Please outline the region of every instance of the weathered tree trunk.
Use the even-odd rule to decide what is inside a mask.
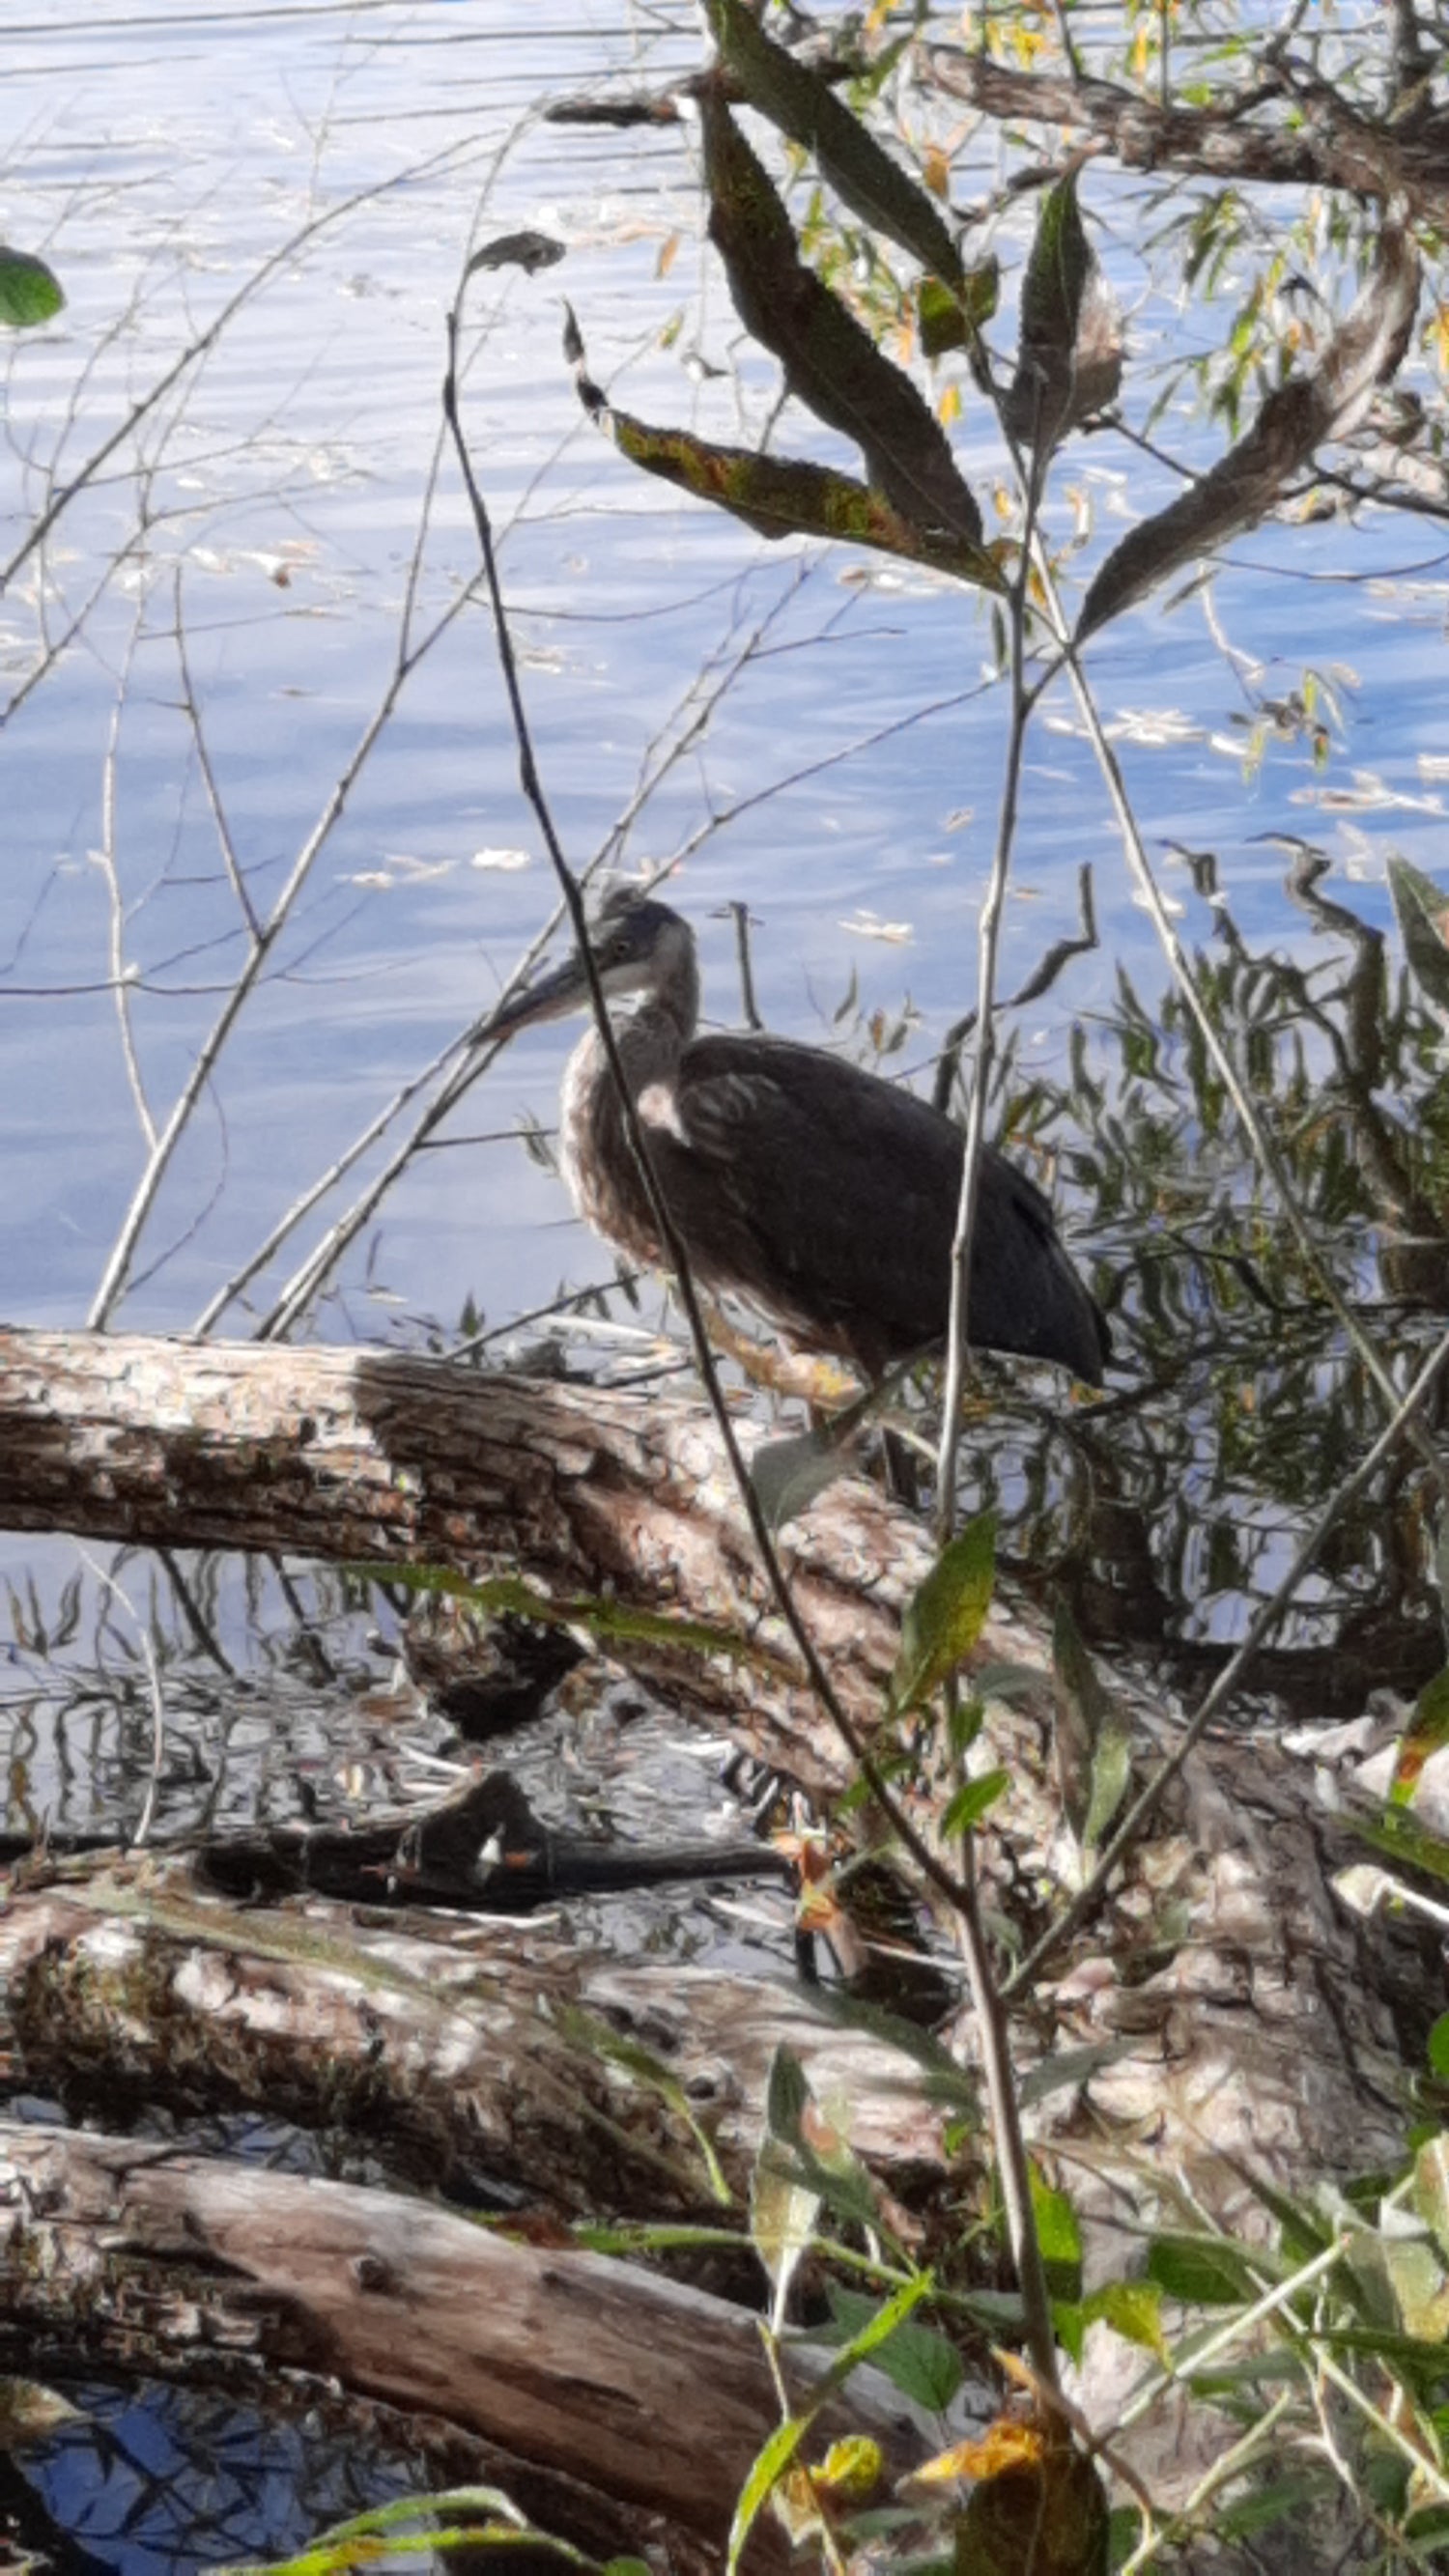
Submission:
[[[329,2376],[399,2407],[421,2409],[650,2512],[663,2512],[719,2545],[754,2457],[779,2420],[779,2403],[754,2319],[739,2308],[626,2265],[572,2250],[537,2250],[414,2199],[194,2156],[145,2142],[0,2122],[0,2243],[10,2316],[49,2338],[68,2312],[91,2351],[137,2364],[226,2350]],[[854,2428],[874,2433],[897,2476],[926,2452],[907,2411],[876,2383],[822,2411],[822,2440]],[[788,2555],[767,2516],[760,2522],[754,2564],[778,2564]],[[794,2400],[806,2397],[828,2354],[787,2365]]]
[[[759,1662],[644,1644],[629,1653],[679,1696],[741,1722],[767,1717],[771,1756],[817,1789],[839,1784],[841,1756],[810,1695],[772,1604],[713,1425],[697,1403],[470,1372],[440,1361],[392,1353],[16,1330],[0,1331],[0,1526],[163,1545],[297,1553],[346,1562],[516,1571],[556,1594],[611,1595],[620,1603],[710,1622],[759,1650]],[[863,1726],[875,1723],[898,1641],[899,1610],[929,1561],[924,1536],[861,1480],[841,1482],[781,1543],[799,1606],[849,1710]]]
[[[767,2076],[777,2047],[793,2050],[821,2102],[849,2103],[852,2141],[896,2196],[945,2179],[944,2108],[924,2098],[918,2065],[899,2046],[839,2022],[799,1983],[589,1952],[551,1926],[439,1923],[430,1931],[354,1924],[347,1909],[314,1899],[303,1913],[236,1907],[194,1895],[177,1868],[161,1876],[145,1861],[84,1885],[16,1894],[0,1916],[0,2047],[34,2090],[115,2125],[124,2110],[155,2106],[175,2115],[246,2109],[369,2141],[395,2174],[484,2198],[521,2192],[556,2218],[688,2216],[721,2220],[698,2138],[675,2105],[608,2051],[611,2038],[647,2052],[689,2101],[741,2206],[763,2127]]]

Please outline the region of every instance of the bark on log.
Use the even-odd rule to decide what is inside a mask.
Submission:
[[[840,1759],[773,1608],[715,1430],[698,1404],[468,1371],[434,1360],[387,1352],[204,1343],[135,1336],[0,1329],[0,1526],[182,1548],[207,1546],[479,1573],[504,1568],[563,1595],[611,1593],[619,1603],[709,1622],[771,1653],[775,1672],[687,1649],[641,1647],[630,1656],[690,1704],[766,1725],[769,1756],[816,1790],[840,1784]],[[851,1713],[865,1727],[875,1723],[896,1651],[900,1610],[930,1560],[924,1535],[861,1479],[838,1484],[781,1543],[800,1609]]]
[[[600,2257],[515,2243],[417,2200],[177,2153],[173,2147],[0,2122],[0,2275],[10,2316],[49,2336],[65,2318],[83,2324],[92,2349],[136,2363],[138,2335],[172,2357],[225,2348],[328,2376],[400,2407],[422,2409],[650,2511],[662,2511],[720,2546],[752,2460],[779,2420],[778,2401],[753,2317],[720,2301]],[[891,2392],[856,2379],[848,2402],[821,2411],[821,2445],[848,2428],[874,2433],[895,2476],[925,2456],[927,2446]],[[805,2399],[829,2356],[797,2354],[786,2365],[793,2400]],[[789,2557],[777,2528],[762,2518],[750,2564],[779,2567]]]
[[[711,1427],[694,1407],[521,1381],[465,1378],[445,1364],[377,1354],[211,1346],[32,1332],[0,1336],[0,1520],[25,1528],[479,1566],[499,1557],[564,1590],[597,1592],[602,1570],[620,1600],[716,1620],[782,1647]],[[1019,2068],[1085,2042],[1114,2042],[1115,2058],[1040,2104],[1034,2118],[1065,2155],[1103,2266],[1128,2197],[1133,2228],[1151,2223],[1151,2172],[1178,2171],[1216,2219],[1252,2228],[1251,2173],[1289,2194],[1396,2162],[1403,2147],[1405,2082],[1440,1997],[1438,1961],[1412,1925],[1360,1920],[1338,1898],[1333,1873],[1362,1849],[1313,1799],[1313,1771],[1264,1734],[1202,1744],[1096,1919],[1016,2022]],[[798,1599],[857,1718],[874,1721],[896,1649],[899,1610],[928,1561],[920,1532],[864,1485],[836,1487],[787,1536]],[[1040,1689],[990,1705],[978,1756],[1008,1768],[1012,1785],[980,1840],[986,1899],[1032,1935],[1071,1887],[1079,1857],[1064,1824],[1054,1764],[1051,1675],[1039,1624],[996,1608],[981,1656],[1036,1666]],[[814,1784],[839,1788],[847,1766],[798,1683],[741,1664],[646,1649],[639,1658],[696,1705],[707,1703]],[[1115,1692],[1144,1752],[1169,1748],[1174,1728],[1159,1706],[1118,1679]],[[1115,2173],[1110,2142],[1126,2133],[1131,2152]]]
[[[209,1902],[144,1864],[83,1888],[15,1895],[0,1916],[0,2045],[29,2089],[117,2126],[124,2110],[154,2105],[180,2117],[242,2109],[367,2139],[407,2180],[494,2197],[513,2192],[558,2219],[687,2216],[724,2224],[696,2137],[682,2115],[595,2039],[590,2025],[652,2055],[687,2097],[742,2205],[763,2127],[768,2072],[779,2045],[794,2051],[821,2103],[847,2106],[851,2141],[894,2196],[916,2197],[945,2179],[944,2108],[924,2098],[919,2065],[903,2050],[863,2029],[843,2027],[801,1986],[666,1962],[629,1962],[581,1949],[556,1927],[438,1925],[429,1938],[399,1927],[355,1926],[345,1909],[313,1899],[304,1912],[278,1913]]]

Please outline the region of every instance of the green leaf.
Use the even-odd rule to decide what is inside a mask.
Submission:
[[[758,2514],[796,2455],[819,2407],[814,2407],[802,2415],[789,2417],[774,2430],[755,2458],[742,2487],[731,2524],[727,2560],[727,2576],[734,2576]]]
[[[801,2122],[811,2098],[809,2084],[800,2060],[788,2046],[781,2042],[776,2048],[767,2078],[766,2119],[768,2134],[791,2145],[799,2142]]]
[[[964,284],[964,272],[956,243],[930,195],[895,162],[819,74],[771,39],[742,0],[706,0],[711,27],[722,59],[754,107],[816,159],[822,173],[843,203],[874,231],[882,232],[947,284]]]
[[[706,86],[699,98],[712,241],[723,259],[732,300],[747,331],[782,362],[790,392],[824,423],[858,444],[870,484],[906,519],[925,531],[940,531],[979,553],[985,563],[980,507],[962,477],[940,421],[911,379],[886,359],[867,330],[801,259],[795,234],[776,188],[715,90]]]
[[[1116,2281],[1103,2284],[1081,2304],[1084,2323],[1102,2320],[1124,2339],[1150,2352],[1165,2364],[1168,2359],[1168,2349],[1161,2322],[1161,2290],[1153,2282],[1137,2280],[1132,2282]]]
[[[996,1521],[993,1512],[978,1516],[945,1548],[907,1606],[902,1623],[902,1643],[889,1689],[893,1709],[902,1713],[927,1699],[955,1672],[981,1636],[994,1585]]]
[[[1419,2214],[1431,2228],[1442,2253],[1449,2258],[1449,2134],[1441,2132],[1418,2148],[1414,2166],[1414,2202]]]
[[[1272,2275],[1278,2267],[1266,2253],[1255,2252],[1252,2266],[1235,2245],[1214,2238],[1164,2233],[1149,2239],[1146,2270],[1148,2279],[1170,2297],[1196,2305],[1229,2305],[1258,2297],[1261,2284],[1255,2274]]]
[[[1000,278],[999,261],[992,257],[966,274],[956,289],[932,275],[922,278],[916,292],[917,322],[923,354],[932,361],[955,349],[974,347],[980,330],[996,311],[999,300]]]
[[[488,1615],[521,1617],[547,1627],[581,1628],[594,1638],[672,1647],[705,1655],[719,1654],[790,1679],[794,1670],[785,1660],[738,1633],[700,1621],[672,1618],[600,1596],[553,1596],[541,1592],[520,1577],[508,1575],[472,1580],[445,1566],[402,1566],[360,1561],[347,1564],[343,1571],[358,1579],[396,1586],[413,1592],[456,1599]]]
[[[1082,2241],[1075,2211],[1067,2194],[1048,2184],[1034,2165],[1029,2166],[1030,2188],[1038,2238],[1049,2291],[1052,2298],[1075,2303],[1081,2296]]]
[[[765,1443],[754,1451],[749,1463],[749,1477],[772,1535],[803,1513],[820,1493],[849,1469],[853,1461],[833,1435],[835,1426],[829,1424]]]
[[[50,320],[63,309],[66,299],[62,287],[47,263],[38,256],[0,244],[0,324],[17,329],[35,327]]]
[[[631,462],[699,498],[726,509],[769,541],[800,534],[826,541],[856,544],[999,593],[1006,588],[1006,580],[992,552],[944,515],[926,521],[901,506],[899,498],[842,472],[810,461],[712,443],[689,430],[654,426],[611,406],[588,374],[576,325],[570,313],[564,348],[575,366],[579,397],[593,421]]]
[[[874,2361],[904,2396],[933,2412],[946,2412],[964,2381],[964,2366],[957,2351],[945,2336],[929,2327],[906,2320],[874,2351]],[[826,2287],[837,2332],[832,2340],[854,2339],[875,2320],[881,2303],[868,2295],[831,2281]],[[817,2329],[811,2340],[827,2340]]]
[[[1112,1695],[1103,1687],[1064,1597],[1057,1597],[1052,1636],[1057,1763],[1068,1820],[1085,1855],[1101,1842],[1124,1797],[1131,1771],[1131,1730]]]
[[[1010,1785],[1011,1774],[1003,1768],[996,1768],[964,1784],[950,1799],[941,1820],[940,1831],[944,1839],[955,1839],[972,1829]]]
[[[1387,861],[1389,885],[1410,971],[1426,997],[1438,1010],[1449,1013],[1449,895],[1427,876],[1397,854],[1390,854]]]
[[[710,2197],[728,2207],[733,2197],[713,2144],[700,2123],[687,2092],[674,2070],[645,2046],[580,2007],[558,2006],[554,2018],[560,2034],[568,2043],[591,2053],[656,2091],[693,2138],[703,2163]]]
[[[1430,2031],[1427,2048],[1428,2060],[1432,2071],[1441,2078],[1449,2081],[1449,2012],[1437,2018]]]
[[[1088,2082],[1093,2074],[1131,2054],[1134,2043],[1124,2036],[1115,2040],[1090,2043],[1055,2053],[1037,2062],[1018,2081],[1018,2096],[1022,2108],[1028,2108],[1062,2090],[1077,2088]]]

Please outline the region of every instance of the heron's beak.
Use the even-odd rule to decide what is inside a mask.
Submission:
[[[524,1027],[565,1016],[583,1007],[588,999],[588,984],[582,965],[575,956],[504,1003],[475,1029],[472,1042],[478,1045],[502,1042]]]

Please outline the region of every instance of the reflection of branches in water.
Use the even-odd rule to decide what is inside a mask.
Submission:
[[[975,1465],[982,1491],[1004,1488],[1023,1555],[1069,1553],[1080,1604],[1097,1637],[1177,1652],[1241,1630],[1277,1582],[1298,1541],[1368,1448],[1382,1419],[1380,1390],[1339,1329],[1318,1274],[1327,1262],[1336,1293],[1390,1350],[1396,1388],[1438,1339],[1449,1300],[1449,1117],[1440,1027],[1406,975],[1389,984],[1379,932],[1318,894],[1312,854],[1296,863],[1289,886],[1340,947],[1317,969],[1247,944],[1212,884],[1219,950],[1191,960],[1198,990],[1312,1231],[1313,1258],[1264,1191],[1201,1029],[1176,990],[1149,1011],[1124,975],[1091,1044],[1079,1034],[1072,1082],[1037,1081],[1016,1114],[1068,1139],[1063,1158],[1088,1207],[1086,1233],[1111,1248],[1114,1334],[1137,1387],[1072,1415],[1048,1446],[1017,1450],[1009,1468]],[[1432,1496],[1422,1465],[1399,1456],[1387,1459],[1333,1534],[1260,1678],[1355,1702],[1377,1681],[1417,1682],[1440,1654],[1432,1581]],[[1445,1410],[1437,1395],[1427,1418],[1431,1434]]]
[[[431,2482],[401,2423],[394,2443],[370,2420],[362,2439],[356,2410],[309,2390],[305,2414],[279,2387],[265,2414],[225,2389],[176,2388],[150,2382],[126,2388],[85,2381],[63,2391],[80,2415],[25,2452],[19,2465],[34,2502],[31,2526],[37,2546],[43,2535],[63,2566],[84,2550],[91,2568],[121,2569],[125,2576],[169,2576],[177,2566],[254,2562],[288,2553],[329,2522]]]

